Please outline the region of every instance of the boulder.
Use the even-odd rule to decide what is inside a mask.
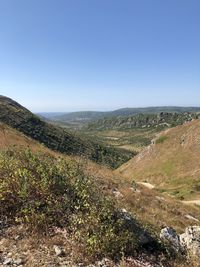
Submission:
[[[185,233],[181,234],[180,237],[180,242],[181,246],[191,253],[191,254],[195,256],[200,257],[200,226],[191,226],[186,228]]]
[[[176,231],[172,228],[171,227],[167,227],[161,230],[160,237],[162,240],[167,241],[168,241],[177,252],[180,251],[184,251],[188,252],[188,254],[195,256],[200,257],[200,226],[191,226],[187,227],[184,233],[180,235],[177,235]]]
[[[58,256],[59,257],[64,255],[65,254],[62,248],[56,245],[54,245],[54,249],[56,256]]]
[[[12,265],[13,263],[13,262],[12,258],[6,258],[3,263],[3,265]]]
[[[166,227],[162,229],[160,234],[160,238],[165,241],[169,242],[175,250],[176,251],[178,252],[181,248],[180,239],[178,235],[174,229],[170,227]]]

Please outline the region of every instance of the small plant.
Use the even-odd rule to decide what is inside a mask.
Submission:
[[[155,143],[158,144],[160,144],[167,140],[169,138],[166,136],[162,136],[160,137],[157,139],[156,139]]]
[[[136,192],[137,186],[137,184],[135,180],[133,179],[131,182],[132,189],[133,188]]]

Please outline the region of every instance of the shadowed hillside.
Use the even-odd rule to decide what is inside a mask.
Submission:
[[[97,143],[93,142],[86,138],[83,138],[72,133],[67,132],[61,128],[54,126],[44,121],[16,102],[4,96],[0,96],[0,121],[22,132],[26,135],[36,140],[50,148],[57,151],[71,155],[77,155],[86,157],[92,160],[109,166],[113,168],[119,166],[123,163],[127,161],[134,154],[123,150],[119,150],[108,148]]]

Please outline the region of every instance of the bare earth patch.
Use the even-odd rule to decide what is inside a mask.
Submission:
[[[153,189],[156,187],[150,183],[144,182],[138,182],[138,184],[142,185],[148,188],[149,189]]]
[[[187,204],[194,204],[200,206],[200,200],[193,200],[191,201],[182,201],[182,203]]]

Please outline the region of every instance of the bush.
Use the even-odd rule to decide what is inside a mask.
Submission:
[[[0,216],[5,216],[13,223],[24,223],[29,231],[34,231],[48,233],[52,227],[65,227],[68,231],[76,240],[84,245],[90,255],[97,256],[109,256],[114,258],[133,253],[137,247],[136,237],[133,231],[127,229],[114,204],[111,200],[105,197],[95,185],[90,177],[84,174],[83,170],[83,166],[79,166],[74,160],[65,160],[61,158],[56,158],[42,154],[33,154],[30,150],[20,152],[10,151],[0,153]]]
[[[169,138],[166,136],[162,136],[160,137],[157,139],[156,139],[155,143],[158,144],[162,143]]]

